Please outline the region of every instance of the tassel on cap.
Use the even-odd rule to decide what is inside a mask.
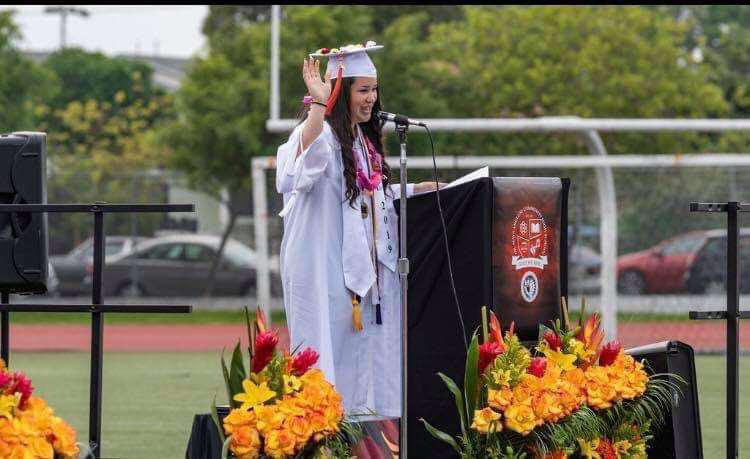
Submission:
[[[327,108],[326,109],[325,115],[330,116],[337,102],[339,95],[341,91],[343,71],[343,67],[341,64],[338,68],[335,87],[334,88],[326,103]]]
[[[353,308],[352,312],[353,326],[355,331],[360,332],[363,330],[361,310],[360,304],[356,295],[352,296],[352,304]]]

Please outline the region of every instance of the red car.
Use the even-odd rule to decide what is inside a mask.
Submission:
[[[724,271],[726,251],[726,229],[692,231],[663,241],[648,249],[618,257],[617,266],[618,292],[625,294],[662,293],[674,293],[681,292],[702,293],[723,288],[725,277]],[[741,252],[750,245],[750,230],[742,229],[740,246]]]

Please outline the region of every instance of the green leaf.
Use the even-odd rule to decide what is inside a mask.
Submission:
[[[420,420],[425,426],[428,432],[436,438],[452,446],[457,453],[461,455],[461,450],[456,442],[451,436],[446,433],[435,428],[428,423],[424,418],[420,418]]]
[[[236,407],[236,402],[233,401],[233,396],[232,389],[230,383],[230,376],[229,371],[226,364],[224,360],[224,353],[225,349],[223,347],[220,360],[221,362],[222,371],[225,383],[225,386],[227,391],[228,401],[231,408]]]
[[[467,419],[472,419],[474,414],[478,393],[478,337],[475,330],[471,343],[468,349],[465,372],[464,387],[465,399],[467,414]]]
[[[482,306],[481,310],[482,322],[483,339],[483,343],[487,343],[488,339],[487,308],[486,306]]]
[[[464,402],[462,394],[458,387],[452,379],[442,373],[438,372],[437,375],[441,378],[448,388],[451,393],[453,394],[460,419],[462,434],[466,436],[466,417],[464,411]]]
[[[216,407],[216,396],[214,395],[211,405],[210,409],[211,417],[218,430],[219,436],[222,442],[224,442],[226,438],[223,427],[219,419],[218,413]]]
[[[246,377],[246,373],[244,365],[242,353],[240,348],[240,344],[239,340],[233,352],[229,376],[229,386],[232,392],[232,396],[243,392],[242,382]]]
[[[250,312],[247,308],[247,305],[243,306],[245,310],[245,323],[247,326],[247,351],[250,355],[250,360],[252,363],[253,357],[253,350],[255,339],[254,340],[253,325],[250,319]]]
[[[221,459],[230,459],[229,452],[229,446],[231,441],[231,437],[227,437],[223,444],[221,454]]]

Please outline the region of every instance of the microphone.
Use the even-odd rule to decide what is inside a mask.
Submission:
[[[391,121],[397,124],[406,125],[415,125],[419,126],[426,127],[425,123],[420,121],[411,119],[403,115],[386,112],[382,111],[375,112],[375,117],[383,121]]]

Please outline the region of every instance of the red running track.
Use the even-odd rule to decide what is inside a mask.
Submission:
[[[247,346],[246,329],[244,325],[107,325],[104,334],[104,350],[109,351],[132,351],[136,352],[153,351],[173,352],[220,351],[225,346],[230,352],[238,338],[242,338],[243,348]],[[618,337],[625,348],[666,340],[679,340],[690,344],[696,351],[709,352],[724,351],[726,339],[724,323],[703,321],[697,322],[677,322],[623,323],[618,326]],[[85,325],[11,325],[11,351],[87,351],[90,346],[90,327]],[[750,350],[750,323],[745,321],[740,328],[740,345],[743,350]],[[284,347],[288,347],[288,334],[286,328],[280,328],[280,342]]]

